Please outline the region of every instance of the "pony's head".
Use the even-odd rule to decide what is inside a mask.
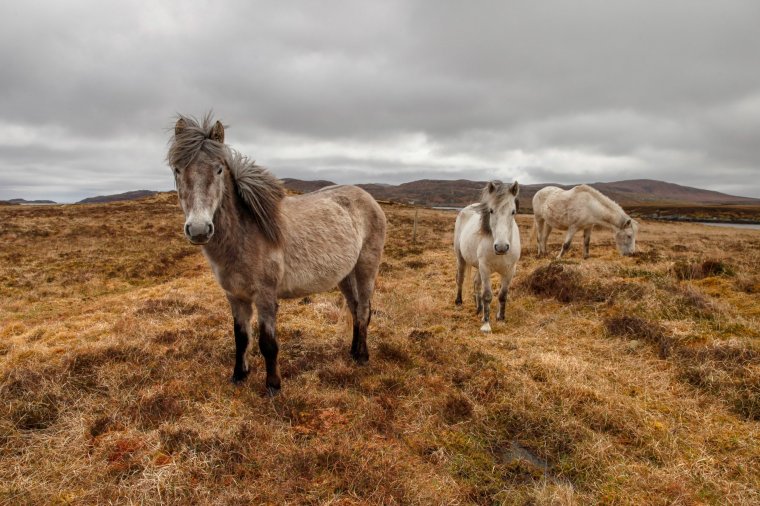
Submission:
[[[180,115],[175,125],[174,134],[167,158],[174,174],[180,204],[186,217],[184,231],[191,244],[202,245],[208,243],[214,233],[213,218],[222,201],[225,187],[225,173],[229,171],[229,151],[224,144],[224,127],[220,121],[213,122],[209,113],[201,123],[193,118]]]
[[[490,181],[483,190],[479,209],[481,216],[481,232],[491,236],[493,240],[494,253],[498,255],[506,254],[510,248],[510,243],[515,222],[514,217],[518,209],[519,204],[517,199],[519,187],[516,181],[510,185],[505,184],[499,181]]]
[[[626,217],[621,227],[615,233],[615,239],[617,247],[621,255],[626,256],[633,254],[635,251],[635,245],[638,228],[638,222],[628,217]]]

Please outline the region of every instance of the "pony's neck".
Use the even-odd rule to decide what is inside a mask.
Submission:
[[[222,200],[213,218],[215,232],[211,240],[204,248],[207,255],[212,259],[230,258],[230,254],[243,244],[242,238],[246,237],[246,233],[251,225],[244,208],[244,204],[238,194],[231,176],[227,174]]]
[[[627,214],[621,209],[616,209],[608,207],[608,211],[607,211],[602,218],[606,225],[616,231],[620,230],[629,218]]]

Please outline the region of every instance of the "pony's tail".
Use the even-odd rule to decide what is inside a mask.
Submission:
[[[534,213],[533,225],[532,225],[530,234],[528,244],[532,246],[535,241],[536,241],[537,227],[538,229],[536,219]],[[538,253],[538,246],[536,242],[536,250]]]

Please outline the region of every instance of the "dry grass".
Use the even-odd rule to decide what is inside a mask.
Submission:
[[[260,357],[247,384],[237,388],[228,382],[233,360],[232,322],[223,296],[198,250],[186,245],[181,235],[181,213],[172,194],[136,202],[88,206],[0,208],[0,470],[0,504],[198,503],[203,504],[592,504],[756,504],[760,499],[760,311],[756,270],[760,260],[760,233],[685,224],[644,223],[636,257],[620,258],[608,233],[596,232],[590,260],[580,260],[578,244],[563,263],[535,258],[535,247],[527,244],[511,294],[505,322],[495,322],[493,335],[481,335],[470,296],[462,309],[454,307],[454,261],[450,245],[454,214],[420,209],[417,245],[410,244],[414,208],[386,206],[390,233],[373,308],[369,365],[359,368],[349,359],[345,314],[338,291],[282,303],[278,328],[284,389],[277,398],[265,396]],[[524,237],[529,237],[529,217],[519,217]],[[558,252],[561,236],[554,234],[548,247]]]

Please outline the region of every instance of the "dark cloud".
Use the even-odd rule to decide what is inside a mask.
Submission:
[[[647,177],[760,197],[760,154],[755,137],[760,127],[760,67],[758,63],[760,4],[752,1],[711,2],[461,2],[178,2],[174,3],[38,2],[5,2],[0,14],[0,197],[52,198],[64,200],[141,188],[166,189],[173,184],[163,159],[174,112],[199,115],[211,108],[229,125],[228,140],[282,177],[324,178],[342,182],[399,182],[421,178],[518,178],[526,183],[553,181],[567,183]]]

